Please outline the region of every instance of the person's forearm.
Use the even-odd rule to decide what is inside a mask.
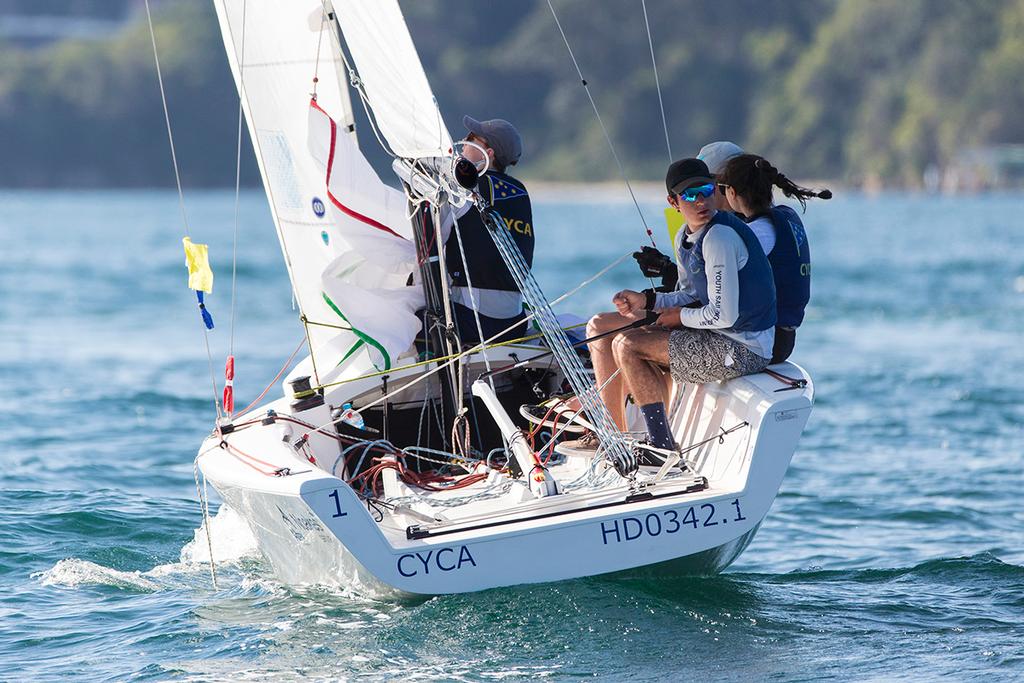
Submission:
[[[682,307],[696,300],[694,297],[688,293],[682,290],[678,290],[671,292],[655,293],[655,308],[659,309],[677,307]]]

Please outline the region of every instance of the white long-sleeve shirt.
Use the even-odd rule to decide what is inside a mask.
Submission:
[[[771,254],[776,242],[775,228],[770,217],[765,216],[761,216],[749,222],[748,226],[756,236],[766,255]]]
[[[681,306],[680,319],[683,326],[700,329],[713,329],[741,343],[755,353],[765,358],[771,358],[774,344],[774,328],[761,331],[738,331],[730,329],[739,317],[739,272],[746,264],[750,255],[743,240],[730,226],[715,224],[709,228],[705,227],[694,233],[687,232],[680,245],[684,249],[691,248],[706,229],[707,235],[704,239],[702,249],[705,262],[704,275],[707,279],[708,303],[701,308],[685,308],[687,304],[698,300],[695,289],[690,281],[691,274],[680,268],[681,279],[677,291],[657,294],[654,302],[657,309]]]

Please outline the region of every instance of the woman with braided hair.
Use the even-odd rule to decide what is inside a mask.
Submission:
[[[716,179],[722,192],[733,210],[745,220],[762,245],[771,265],[776,292],[777,318],[771,363],[780,363],[787,359],[794,349],[796,328],[802,323],[806,306],[809,300],[811,267],[809,247],[805,230],[798,213],[790,207],[774,205],[773,187],[779,188],[786,197],[797,200],[805,211],[808,198],[831,199],[832,193],[828,190],[813,191],[795,184],[764,158],[753,154],[742,154],[731,159]]]

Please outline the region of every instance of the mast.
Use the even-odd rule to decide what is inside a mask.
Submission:
[[[452,316],[447,293],[447,276],[442,270],[442,261],[439,248],[441,237],[440,225],[435,222],[432,207],[429,203],[424,202],[418,206],[412,217],[413,229],[420,266],[420,279],[423,285],[426,305],[424,312],[424,329],[429,355],[435,358],[451,355],[461,346],[455,330],[449,326]],[[461,363],[456,363],[449,367],[449,372],[441,373],[439,377],[442,405],[442,414],[455,417],[463,400],[457,379],[461,369]],[[455,335],[453,340],[449,333]]]

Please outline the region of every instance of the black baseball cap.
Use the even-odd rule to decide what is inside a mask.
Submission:
[[[670,194],[678,194],[688,188],[713,182],[712,175],[706,163],[698,158],[687,158],[673,162],[668,169],[666,176],[666,188]]]

